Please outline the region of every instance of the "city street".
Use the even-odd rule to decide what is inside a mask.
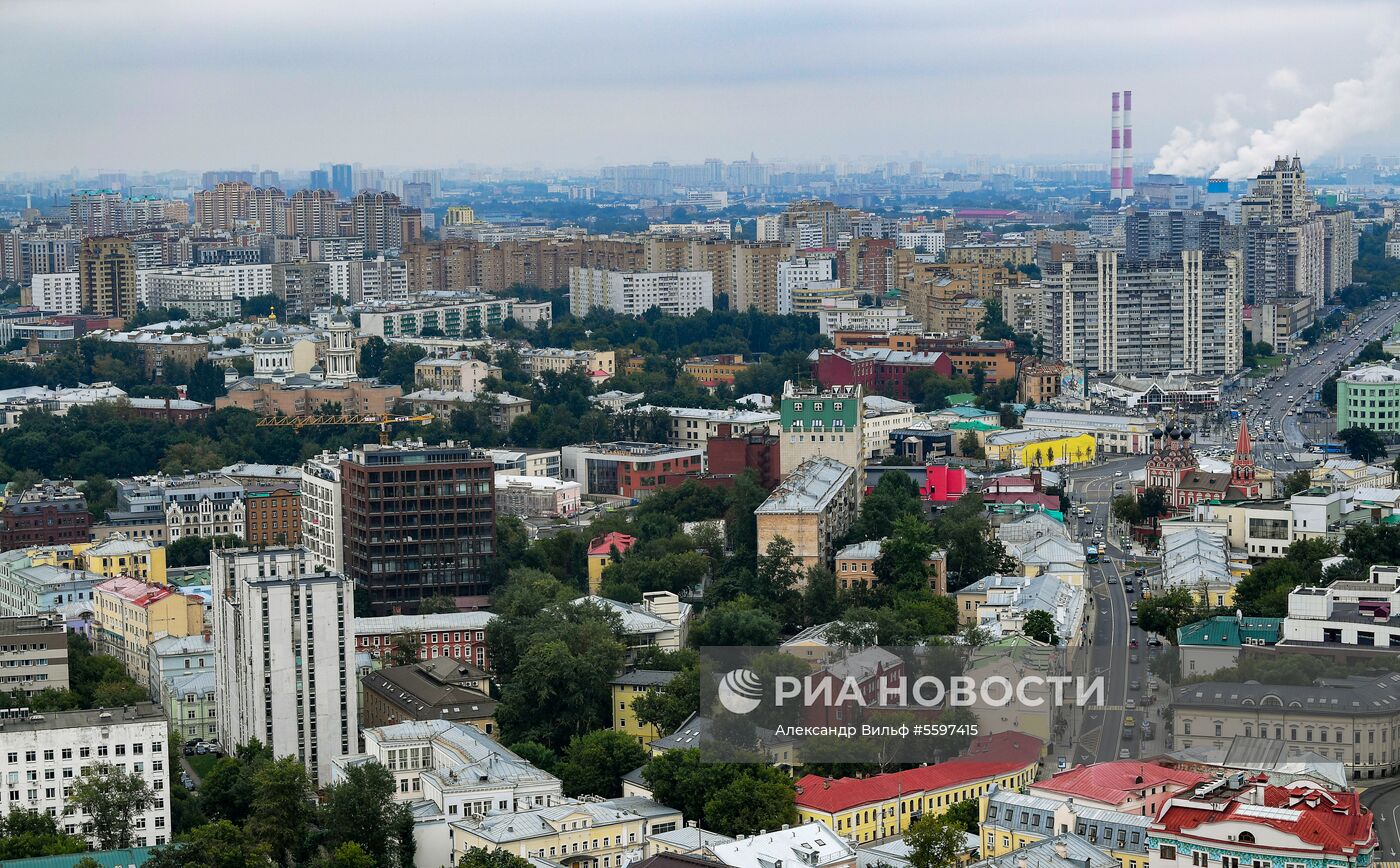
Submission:
[[[1385,338],[1400,313],[1400,301],[1387,301],[1364,308],[1362,316],[1372,316],[1371,320],[1342,335],[1340,339],[1318,347],[1307,348],[1294,355],[1288,365],[1266,378],[1243,379],[1223,397],[1223,403],[1241,402],[1241,415],[1248,420],[1256,464],[1285,475],[1309,464],[1294,459],[1305,452],[1304,443],[1312,442],[1300,428],[1298,412],[1304,407],[1317,405],[1314,396],[1326,379],[1349,362],[1367,343]],[[1330,433],[1336,433],[1329,419],[1325,424]],[[1258,396],[1251,393],[1256,386],[1263,386]]]
[[[1158,706],[1142,708],[1143,698],[1149,695],[1147,662],[1152,649],[1147,644],[1147,634],[1129,622],[1131,607],[1141,590],[1128,596],[1122,578],[1132,575],[1138,557],[1123,548],[1111,531],[1110,505],[1118,483],[1126,490],[1129,478],[1145,466],[1145,456],[1128,456],[1109,460],[1092,467],[1069,472],[1070,497],[1076,507],[1089,506],[1092,526],[1080,516],[1066,517],[1074,534],[1086,545],[1097,545],[1101,553],[1099,563],[1087,565],[1091,605],[1089,616],[1091,640],[1088,674],[1105,678],[1105,707],[1085,711],[1076,735],[1071,765],[1117,759],[1125,748],[1131,757],[1161,753],[1164,735],[1161,725],[1155,726],[1154,741],[1143,744],[1141,722],[1147,718],[1159,723]],[[1125,737],[1124,716],[1134,717],[1132,736]],[[1126,709],[1129,698],[1139,707]],[[1133,638],[1139,643],[1137,648],[1128,647]],[[1094,538],[1097,531],[1105,533],[1102,540]],[[1130,688],[1133,680],[1138,681],[1138,690]]]

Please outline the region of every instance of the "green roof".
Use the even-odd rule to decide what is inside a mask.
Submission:
[[[978,397],[972,393],[957,393],[959,394],[948,395],[945,400],[950,407],[954,407],[973,404]]]
[[[988,423],[977,420],[968,420],[950,423],[948,427],[952,430],[971,431],[994,431],[1003,430],[1001,426]]]
[[[133,848],[117,850],[97,851],[72,854],[17,859],[0,861],[0,868],[71,868],[84,858],[90,858],[106,868],[123,868],[142,865],[150,859],[154,852],[154,848]]]
[[[1180,627],[1177,634],[1177,646],[1238,648],[1248,640],[1255,640],[1266,645],[1277,644],[1281,635],[1282,618],[1244,618],[1233,616],[1217,616]]]

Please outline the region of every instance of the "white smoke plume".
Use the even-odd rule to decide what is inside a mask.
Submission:
[[[1392,47],[1373,60],[1365,77],[1335,83],[1328,98],[1305,108],[1292,117],[1275,121],[1268,129],[1256,129],[1242,142],[1239,137],[1242,126],[1235,118],[1228,101],[1217,100],[1217,116],[1207,129],[1194,131],[1178,126],[1155,158],[1152,172],[1192,176],[1208,175],[1236,181],[1254,176],[1280,156],[1299,155],[1309,161],[1332,151],[1353,136],[1389,125],[1400,111],[1400,48]]]

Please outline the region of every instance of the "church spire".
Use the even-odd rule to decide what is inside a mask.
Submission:
[[[1238,482],[1249,482],[1255,478],[1255,469],[1252,454],[1252,442],[1247,429],[1247,421],[1242,418],[1234,455],[1231,462],[1232,478]]]
[[[1245,456],[1252,456],[1252,444],[1247,427],[1247,420],[1242,418],[1235,451],[1236,457]]]

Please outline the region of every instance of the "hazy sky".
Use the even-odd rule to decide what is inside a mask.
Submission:
[[[1224,97],[1248,132],[1327,97],[1336,81],[1361,76],[1392,34],[1392,2],[1222,0],[1015,2],[823,2],[671,2],[480,2],[437,0],[0,0],[4,85],[0,89],[0,175],[20,171],[263,167],[283,170],[339,161],[411,168],[461,163],[587,167],[613,162],[696,161],[706,157],[817,160],[950,153],[1106,159],[1110,90],[1133,89],[1137,162],[1143,172],[1175,127],[1207,126]],[[1400,124],[1393,121],[1335,147],[1392,154]]]

